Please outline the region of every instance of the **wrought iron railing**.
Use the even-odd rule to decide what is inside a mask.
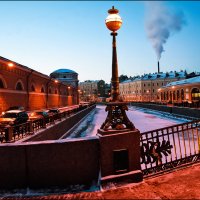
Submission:
[[[54,114],[46,118],[41,118],[26,122],[26,123],[18,125],[12,126],[6,126],[2,128],[0,128],[0,141],[1,143],[8,142],[13,142],[33,133],[52,124],[56,121],[61,120],[66,117],[68,117],[72,114],[82,110],[83,109],[87,108],[89,106],[87,105],[83,106],[81,106],[79,107],[75,106],[69,107],[70,108],[58,114]],[[88,105],[90,106],[94,105],[92,104]]]
[[[194,121],[176,125],[142,133],[140,142],[141,148],[141,166],[143,173],[144,177],[155,175],[162,172],[170,170],[174,168],[182,166],[188,164],[200,161],[200,120],[196,120],[198,121]]]
[[[0,141],[1,143],[5,141],[5,130],[6,129],[2,128],[0,130]]]

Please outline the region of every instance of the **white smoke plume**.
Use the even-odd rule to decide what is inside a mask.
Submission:
[[[145,2],[146,8],[146,15],[145,26],[148,38],[149,38],[156,53],[158,61],[160,60],[162,52],[164,51],[164,47],[163,46],[167,41],[171,34],[172,34],[181,30],[184,24],[186,23],[185,18],[183,12],[174,12],[165,6],[164,2],[156,1]]]

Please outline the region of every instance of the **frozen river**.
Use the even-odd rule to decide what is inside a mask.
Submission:
[[[166,113],[150,110],[133,107],[129,107],[129,111],[126,112],[128,117],[133,123],[137,129],[139,129],[141,133],[144,132],[169,126],[182,123],[189,121],[187,120],[182,118],[178,118],[168,113]],[[69,138],[80,137],[95,136],[97,133],[97,131],[106,118],[107,114],[105,110],[105,106],[100,106],[98,105],[95,110],[86,117],[86,118],[78,127],[72,134]]]

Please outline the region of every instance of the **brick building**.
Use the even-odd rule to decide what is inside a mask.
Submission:
[[[0,57],[0,112],[7,109],[11,106],[23,106],[27,110],[31,110],[47,108],[54,107],[59,107],[76,104],[78,103],[77,92],[78,87],[72,87],[70,93],[69,90],[68,85],[46,75],[36,71],[30,68],[5,58]]]

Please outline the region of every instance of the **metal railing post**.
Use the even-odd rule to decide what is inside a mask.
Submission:
[[[13,133],[13,127],[9,125],[7,125],[5,131],[5,138],[6,142],[11,142],[12,141]]]
[[[46,122],[44,118],[42,120],[42,128],[46,128]]]
[[[34,133],[33,127],[33,123],[30,119],[28,122],[29,129],[29,133],[32,134]]]

